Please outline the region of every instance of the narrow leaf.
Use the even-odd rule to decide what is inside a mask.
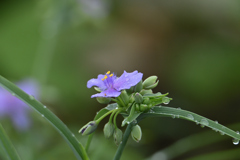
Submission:
[[[17,86],[1,76],[0,77],[0,86],[1,86],[8,90],[9,92],[14,93],[14,95],[26,103],[32,108],[36,111],[43,117],[44,117],[49,121],[52,126],[56,128],[60,134],[66,141],[69,145],[75,154],[75,155],[79,160],[84,159],[82,160],[87,160],[89,159],[85,150],[81,143],[79,142],[78,141],[74,135],[62,121],[53,113],[45,106],[34,98],[33,96],[27,94],[19,88]]]
[[[4,130],[4,129],[0,123],[0,143],[4,149],[7,154],[9,159],[12,160],[20,160],[20,158],[11,142],[10,141],[7,135]]]

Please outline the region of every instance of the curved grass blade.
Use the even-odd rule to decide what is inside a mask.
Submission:
[[[0,86],[4,87],[6,89],[20,99],[26,103],[32,108],[40,114],[41,114],[41,116],[46,118],[52,125],[52,126],[56,128],[61,135],[66,141],[69,145],[73,151],[78,160],[84,159],[82,160],[87,160],[89,159],[85,150],[81,143],[79,142],[78,141],[74,135],[62,121],[53,113],[48,109],[43,104],[38,101],[32,96],[27,94],[12,83],[6,79],[1,76],[0,77]]]
[[[213,121],[209,119],[199,115],[192,112],[180,109],[170,107],[156,106],[155,106],[147,113],[145,113],[139,116],[138,121],[139,121],[144,118],[149,117],[153,117],[160,116],[167,117],[178,118],[187,120],[197,123],[195,124],[199,124],[203,127],[205,127],[205,126],[210,128],[217,132],[218,132],[222,135],[227,135],[235,139],[235,144],[239,144],[238,143],[240,139],[240,135],[239,132],[236,132],[220,124],[216,121]]]
[[[2,146],[7,154],[9,159],[12,160],[20,160],[20,158],[15,149],[13,145],[10,141],[7,135],[4,130],[4,129],[0,123],[0,142]]]

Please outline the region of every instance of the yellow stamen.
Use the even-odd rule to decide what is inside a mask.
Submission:
[[[105,79],[109,78],[105,75],[104,78]]]
[[[110,71],[109,71],[105,74],[110,74]]]
[[[104,81],[104,79],[101,80]]]
[[[112,74],[109,76],[112,77],[114,75]]]

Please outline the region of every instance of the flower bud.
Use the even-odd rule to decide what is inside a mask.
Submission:
[[[121,95],[120,95],[125,105],[127,105],[129,102],[129,97],[126,91],[127,90],[123,90],[121,93]]]
[[[135,104],[136,108],[135,109],[136,111],[140,111],[140,107],[139,104]]]
[[[103,130],[104,132],[104,134],[106,138],[110,138],[113,134],[114,130],[114,126],[111,122],[107,122],[109,123],[106,123]]]
[[[143,86],[142,80],[138,83],[137,84],[134,88],[134,92],[140,92],[142,90]]]
[[[156,82],[157,78],[157,76],[152,76],[148,77],[148,78],[144,80],[143,84],[142,84],[144,89],[151,89],[155,88],[158,84],[159,81]]]
[[[143,103],[144,104],[149,104],[150,103],[150,99],[148,98],[144,98]]]
[[[96,129],[98,125],[95,121],[91,121],[88,123],[79,130],[79,134],[80,132],[84,137],[84,135],[88,135],[94,132]]]
[[[98,102],[102,104],[106,104],[110,103],[111,99],[110,97],[98,97],[96,98]]]
[[[140,93],[143,97],[145,94],[152,94],[153,93],[151,89],[146,90],[144,89],[140,91]]]
[[[133,103],[135,101],[134,96],[134,94],[133,94],[130,96],[129,103]]]
[[[114,141],[117,146],[121,143],[122,139],[122,134],[123,134],[121,130],[117,128],[114,132],[114,136],[112,137],[114,137]]]
[[[148,105],[144,104],[140,104],[140,108],[139,106],[141,112],[143,112],[147,110],[148,110]]]
[[[141,94],[137,93],[135,95],[135,101],[137,104],[141,104],[143,102],[143,98]]]
[[[141,129],[139,125],[137,125],[133,127],[131,133],[131,135],[134,141],[139,142],[140,141],[142,137],[142,133]]]

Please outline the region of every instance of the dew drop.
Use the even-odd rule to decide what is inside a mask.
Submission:
[[[221,131],[220,132],[219,131],[220,135],[225,135],[225,133]]]
[[[218,121],[215,121],[216,124],[218,124]]]
[[[163,98],[162,101],[164,104],[169,104],[170,101],[169,98]]]
[[[125,76],[126,77],[128,77],[127,73]]]
[[[34,100],[34,96],[30,95],[29,96],[30,100]]]
[[[176,118],[179,118],[181,116],[177,115],[176,114]]]
[[[41,116],[44,117],[43,113]]]
[[[205,119],[203,119],[199,122],[201,123],[201,127],[204,127],[209,125],[209,122]]]
[[[12,96],[16,96],[16,94],[14,93],[12,93]]]
[[[43,108],[48,108],[45,106],[43,106]]]
[[[232,141],[234,145],[238,145],[239,144],[239,140],[237,139],[233,139]]]
[[[176,116],[172,114],[171,117],[174,119]]]
[[[73,135],[72,133],[72,137],[75,137],[74,133]]]
[[[239,131],[236,131],[237,134],[240,134]]]
[[[181,108],[179,107],[176,109],[181,110]]]
[[[193,120],[194,120],[194,117],[190,114],[188,114],[187,117],[188,119]]]
[[[199,123],[196,119],[195,122],[197,126]]]

